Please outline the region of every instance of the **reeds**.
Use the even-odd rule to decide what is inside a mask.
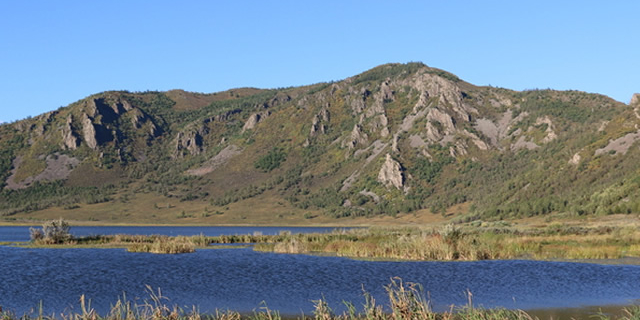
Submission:
[[[463,230],[453,226],[446,226],[440,229],[432,229],[404,228],[400,229],[382,228],[360,229],[325,234],[293,235],[281,240],[277,240],[274,245],[260,245],[254,248],[258,250],[285,253],[331,253],[340,256],[359,258],[375,258],[409,260],[441,260],[445,261],[458,260],[523,259],[613,259],[625,257],[640,257],[640,231],[622,228],[590,231],[581,229],[574,234],[567,232],[556,234],[538,230],[499,231],[468,228]]]
[[[160,237],[155,239],[153,243],[137,243],[130,245],[127,249],[128,252],[148,252],[158,254],[169,254],[190,253],[195,251],[195,246],[193,242],[189,238],[185,237]]]
[[[626,257],[640,257],[640,231],[632,228],[607,228],[587,229],[583,228],[510,230],[504,229],[463,228],[452,225],[437,229],[403,228],[362,228],[347,230],[339,230],[329,233],[301,234],[281,233],[277,235],[226,235],[210,237],[204,235],[171,237],[158,235],[143,236],[139,235],[116,235],[75,238],[72,242],[47,246],[61,247],[68,246],[123,247],[133,252],[178,253],[192,252],[197,248],[203,248],[213,244],[255,244],[254,250],[293,254],[300,253],[325,253],[354,258],[374,258],[408,260],[440,260],[445,261],[460,260],[521,259],[615,259]],[[44,246],[38,243],[32,243],[33,246]]]
[[[538,319],[521,310],[510,310],[501,308],[489,309],[475,307],[469,293],[469,304],[459,307],[452,306],[448,311],[438,313],[432,311],[429,300],[425,296],[423,289],[419,284],[403,282],[400,278],[393,278],[389,285],[385,287],[389,301],[387,312],[365,291],[365,302],[362,312],[358,312],[353,304],[346,302],[347,310],[341,314],[335,314],[324,298],[314,301],[313,317],[303,315],[297,318],[303,320],[451,320],[455,319],[466,320],[529,320]],[[44,315],[41,306],[37,314],[27,314],[19,316],[10,311],[0,309],[0,319],[7,320],[161,320],[283,320],[279,312],[269,309],[265,303],[251,314],[242,315],[238,312],[229,310],[223,311],[217,310],[212,314],[201,314],[195,306],[189,309],[184,309],[174,305],[168,305],[169,299],[163,296],[161,291],[147,287],[149,298],[138,304],[131,302],[124,296],[115,303],[105,315],[101,315],[92,308],[90,302],[82,295],[80,299],[80,313],[69,312],[58,315]],[[640,319],[640,307],[632,306],[622,310],[622,315],[616,319],[626,320]],[[609,315],[601,314],[593,317],[602,320],[612,319]]]

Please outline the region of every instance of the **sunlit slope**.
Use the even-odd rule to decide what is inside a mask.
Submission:
[[[272,90],[242,88],[209,95],[175,90],[167,92],[103,92],[34,118],[0,126],[0,212],[5,220],[62,217],[103,222],[227,223],[310,223],[338,218],[413,213],[417,216],[455,213],[466,219],[520,217],[558,213],[577,215],[640,213],[639,175],[640,103],[635,98],[629,106],[601,95],[572,91],[537,90],[520,92],[499,88],[474,86],[449,73],[417,63],[383,65],[342,81]]]

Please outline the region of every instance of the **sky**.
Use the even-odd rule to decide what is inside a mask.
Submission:
[[[0,122],[10,122],[56,109],[96,93],[111,90],[137,91],[183,89],[189,91],[208,93],[240,87],[276,88],[303,85],[344,79],[385,63],[418,61],[453,73],[465,81],[478,85],[489,85],[517,90],[536,89],[576,90],[604,94],[627,104],[633,93],[640,91],[640,1],[456,1],[378,1],[316,0],[270,1],[206,1],[120,0],[98,1],[2,0],[0,4]]]

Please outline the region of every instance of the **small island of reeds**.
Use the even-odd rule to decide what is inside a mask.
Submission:
[[[538,260],[579,259],[615,259],[640,257],[640,230],[630,227],[567,227],[557,224],[542,228],[517,229],[502,225],[476,226],[458,226],[451,224],[439,227],[423,228],[413,227],[380,227],[345,229],[337,229],[329,233],[292,234],[286,231],[276,235],[255,234],[210,236],[203,235],[170,237],[161,235],[98,235],[83,237],[73,237],[68,232],[68,224],[61,220],[44,224],[42,231],[32,230],[32,241],[27,245],[35,247],[89,247],[124,248],[132,252],[168,253],[188,253],[200,248],[209,248],[217,244],[251,244],[255,250],[291,254],[331,254],[345,257],[371,259],[464,261],[502,259],[534,259]]]

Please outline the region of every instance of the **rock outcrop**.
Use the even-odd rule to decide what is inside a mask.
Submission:
[[[541,142],[543,143],[547,143],[552,141],[556,139],[557,135],[554,130],[554,126],[551,120],[548,116],[543,116],[545,117],[538,117],[536,121],[535,125],[538,126],[545,124],[547,127],[545,130],[546,135]]]
[[[317,114],[313,116],[310,132],[310,136],[314,136],[319,133],[324,134],[326,133],[327,125],[330,119],[330,114],[327,108],[322,108],[322,110]]]
[[[356,97],[351,100],[350,104],[352,111],[353,114],[357,116],[361,114],[366,107],[366,100],[369,95],[371,95],[371,92],[365,88],[361,89],[358,93],[354,92],[355,88],[350,88],[350,96],[354,97]]]
[[[162,129],[158,128],[148,115],[139,109],[130,109],[131,111],[127,113],[131,114],[131,122],[132,126],[136,129],[141,129],[146,130],[147,135],[151,138],[154,138],[158,136],[162,133]]]
[[[248,130],[254,129],[256,125],[262,121],[266,118],[271,115],[271,111],[266,110],[264,111],[263,111],[251,114],[249,118],[245,123],[242,129],[242,133]]]
[[[349,138],[343,142],[343,147],[347,147],[349,149],[353,149],[357,146],[366,144],[368,140],[368,136],[362,131],[362,127],[358,124],[355,124]]]
[[[568,161],[568,163],[574,165],[578,165],[582,159],[581,155],[579,153],[575,153],[572,158]]]
[[[626,154],[631,147],[636,141],[640,140],[640,129],[638,131],[630,133],[616,139],[610,140],[608,144],[604,147],[596,150],[594,154],[596,156],[601,155],[606,153],[615,154]]]
[[[242,109],[233,109],[223,113],[210,118],[206,119],[202,122],[206,123],[204,124],[216,121],[219,122],[223,122],[229,120],[232,115],[238,114],[242,112]]]
[[[640,104],[640,93],[634,93],[630,101],[630,105]]]
[[[188,131],[184,132],[179,132],[176,139],[174,150],[173,158],[180,158],[185,156],[185,151],[192,155],[196,155],[200,154],[203,150],[203,137],[199,131]]]
[[[279,93],[274,97],[267,103],[267,107],[276,107],[281,105],[287,102],[291,101],[291,97],[288,95],[284,93]]]
[[[83,131],[82,129],[83,135],[83,139],[89,148],[94,149],[94,150],[97,148],[98,144],[96,137],[96,129],[91,118],[86,114],[84,114],[83,117],[82,123]]]
[[[69,150],[76,150],[79,145],[80,141],[78,136],[73,130],[71,125],[73,122],[73,118],[70,114],[61,130],[62,134],[62,148]]]
[[[431,108],[428,113],[427,116],[426,132],[427,138],[430,142],[434,143],[438,142],[442,144],[446,144],[447,142],[451,142],[454,135],[456,131],[454,120],[449,114],[443,111],[438,108]]]
[[[370,119],[369,124],[370,127],[373,132],[378,132],[381,137],[387,137],[390,133],[388,126],[389,122],[384,105],[385,103],[393,101],[394,97],[394,93],[390,86],[390,79],[386,79],[380,86],[380,90],[373,95],[373,102],[369,107],[365,109],[364,117]],[[364,118],[361,118],[360,123],[363,123]]]
[[[393,187],[400,189],[404,186],[404,177],[402,172],[402,168],[399,162],[395,161],[390,154],[387,154],[385,161],[379,172],[377,180],[383,184],[388,188]]]

